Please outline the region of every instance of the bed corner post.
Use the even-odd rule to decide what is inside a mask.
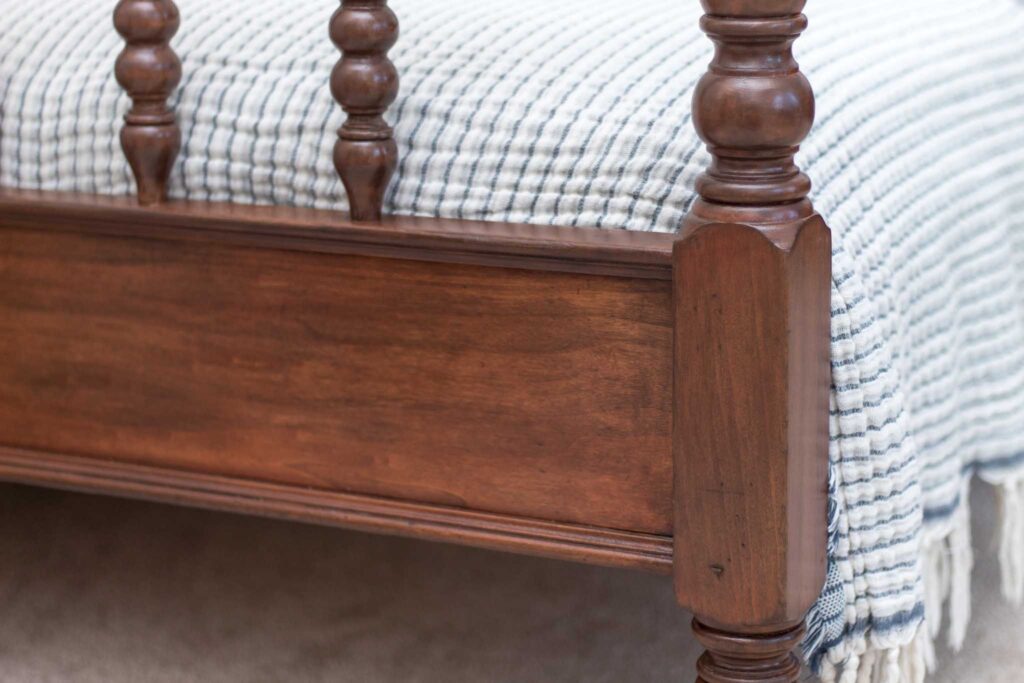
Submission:
[[[172,0],[120,0],[114,12],[114,25],[127,44],[116,60],[115,73],[118,82],[130,95],[132,103],[120,135],[122,147],[136,179],[138,201],[144,205],[155,204],[166,200],[170,175],[181,145],[181,132],[172,109],[168,105],[167,100],[182,78],[182,65],[169,43],[179,28],[180,18],[178,9]]]
[[[384,119],[384,114],[397,97],[399,85],[398,72],[386,53],[398,41],[399,29],[397,17],[387,5],[387,0],[342,0],[341,6],[331,18],[330,37],[343,54],[332,73],[330,82],[332,94],[349,116],[340,129],[334,151],[334,163],[346,190],[352,218],[359,221],[380,221],[386,190],[397,166],[398,152],[392,129]]]
[[[807,199],[811,182],[794,164],[794,153],[813,125],[814,95],[792,56],[792,44],[805,27],[804,0],[704,0],[703,28],[716,45],[715,57],[694,96],[693,121],[714,159],[696,186],[700,196],[683,227],[674,255],[675,337],[675,544],[674,577],[678,601],[694,613],[694,631],[706,650],[698,665],[699,680],[708,683],[795,682],[802,671],[798,653],[806,615],[822,588],[826,571],[830,272],[830,233]]]

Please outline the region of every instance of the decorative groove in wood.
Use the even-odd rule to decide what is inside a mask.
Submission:
[[[802,641],[805,631],[802,624],[779,632],[751,635],[737,635],[714,629],[694,619],[693,629],[698,641],[707,649],[698,662],[698,683],[795,683],[801,675],[801,663],[796,651]]]
[[[228,243],[255,247],[314,252],[358,254],[384,257],[650,279],[670,280],[674,235],[613,230],[526,225],[395,216],[373,224],[352,222],[334,212],[309,209],[173,201],[145,208],[126,198],[0,188],[0,227],[65,230],[121,236],[140,236]]]
[[[700,25],[716,45],[714,58],[693,95],[693,123],[712,155],[712,163],[695,185],[700,197],[693,208],[687,223],[734,222],[763,226],[797,222],[814,214],[810,202],[806,199],[811,187],[810,179],[794,164],[794,157],[814,121],[814,95],[810,84],[800,71],[791,47],[808,23],[802,12],[806,0],[775,0],[769,3],[738,0],[703,0],[706,13]]]
[[[0,479],[11,482],[105,494],[350,528],[359,530],[470,545],[485,548],[609,566],[633,568],[665,574],[671,571],[672,549],[671,538],[597,528],[379,498],[121,463],[86,457],[25,450],[0,446]]]
[[[330,21],[330,37],[343,54],[331,74],[331,93],[349,116],[340,129],[334,151],[334,163],[348,194],[351,217],[358,221],[378,221],[381,217],[385,192],[397,166],[398,152],[391,128],[384,119],[384,114],[397,97],[399,86],[399,74],[386,53],[396,43],[399,33],[398,19],[385,0],[342,0],[342,4]]]
[[[179,11],[172,0],[120,0],[114,12],[114,25],[127,44],[116,60],[115,73],[118,82],[130,95],[132,103],[120,135],[122,147],[135,176],[139,204],[150,205],[166,200],[169,177],[181,145],[181,132],[167,100],[182,79],[182,64],[169,44],[180,25]]]

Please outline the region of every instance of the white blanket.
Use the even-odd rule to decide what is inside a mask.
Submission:
[[[1024,136],[1024,6],[1017,0],[811,0],[811,28],[798,43],[798,55],[818,94],[818,123],[799,158],[815,182],[814,201],[835,232],[833,307],[832,503],[829,582],[811,620],[807,657],[826,679],[875,672],[887,683],[921,675],[946,596],[950,597],[953,645],[961,642],[969,613],[970,546],[965,481],[973,472],[1001,486],[1005,505],[1002,551],[1008,595],[1020,597],[1024,583]],[[692,89],[709,59],[710,44],[697,30],[698,0],[392,0],[404,33],[392,55],[403,77],[402,94],[390,113],[403,159],[387,200],[390,212],[618,229],[674,231],[693,200],[693,180],[708,160],[692,129],[688,111]],[[344,118],[326,86],[337,55],[325,32],[336,3],[326,0],[178,0],[184,23],[174,45],[184,61],[185,78],[175,98],[185,143],[171,183],[174,197],[342,208],[346,202],[330,160],[335,131]],[[112,63],[122,45],[109,20],[114,0],[0,0],[0,185],[124,194],[133,186],[116,137],[127,100],[113,80]]]

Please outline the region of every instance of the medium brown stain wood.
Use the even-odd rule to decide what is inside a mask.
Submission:
[[[399,33],[398,19],[385,0],[342,0],[341,6],[332,17],[329,30],[332,41],[343,53],[332,73],[330,83],[332,95],[349,116],[339,131],[334,150],[334,163],[346,189],[352,218],[358,221],[380,221],[386,189],[397,167],[398,151],[391,128],[384,119],[384,114],[396,98],[399,90],[399,74],[386,54],[397,41]]]
[[[824,582],[827,491],[828,395],[828,319],[829,233],[820,218],[812,217],[801,227],[789,248],[781,248],[754,228],[729,224],[704,226],[680,243],[677,255],[677,319],[688,322],[676,335],[676,479],[678,492],[675,526],[678,555],[676,566],[677,591],[682,601],[710,626],[749,627],[784,625],[800,620],[816,599]]]
[[[734,683],[738,682],[785,683],[796,680],[800,677],[802,666],[797,652],[805,633],[802,623],[782,631],[752,635],[740,635],[711,628],[695,619],[693,629],[698,641],[707,649],[698,662],[698,683]]]
[[[138,202],[145,205],[161,202],[167,199],[169,178],[181,146],[181,132],[167,100],[181,81],[183,65],[169,44],[180,25],[180,12],[172,0],[120,0],[114,12],[114,25],[127,44],[116,60],[115,73],[118,82],[133,100],[120,135],[122,147],[136,179]]]
[[[712,163],[696,184],[699,197],[685,221],[675,252],[675,454],[674,577],[678,600],[695,613],[694,631],[707,650],[698,667],[699,683],[796,682],[802,669],[795,651],[802,637],[804,619],[824,584],[826,563],[829,343],[831,256],[829,231],[808,200],[810,181],[793,160],[814,119],[814,97],[793,56],[792,45],[807,24],[803,0],[704,0],[703,29],[715,43],[715,57],[694,93],[693,120],[712,156]]]
[[[279,518],[473,546],[565,560],[669,574],[672,566],[672,542],[670,537],[612,530],[389,499],[197,473],[160,467],[149,467],[86,456],[72,456],[0,446],[0,479],[6,481]]]
[[[763,226],[793,224],[810,217],[815,212],[807,196],[811,187],[809,178],[796,165],[793,158],[814,122],[814,91],[793,57],[793,44],[808,23],[802,12],[806,0],[777,0],[766,4],[758,0],[703,0],[706,13],[700,25],[716,45],[714,58],[697,86],[693,101],[693,123],[712,155],[712,163],[695,185],[699,196],[684,226],[715,222]]]
[[[671,527],[671,287],[662,281],[236,247],[227,245],[9,228],[0,231],[0,428],[4,445],[60,453],[87,454],[112,460],[655,534],[669,534]]]
[[[648,279],[672,280],[672,250],[676,237],[670,234],[398,216],[388,216],[376,223],[354,222],[336,212],[283,206],[256,206],[172,200],[160,205],[141,207],[128,198],[0,188],[0,227],[42,230],[62,230],[114,236],[140,236],[319,253],[354,254],[394,258]]]

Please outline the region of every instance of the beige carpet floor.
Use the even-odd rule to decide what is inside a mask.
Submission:
[[[141,503],[4,485],[0,487],[0,681],[5,683],[287,682],[518,683],[691,681],[695,651],[688,634],[688,616],[674,607],[667,578],[351,532]],[[1003,605],[998,595],[998,575],[992,562],[981,560],[974,581],[976,614],[966,650],[954,658],[945,653],[933,682],[1010,683],[1024,680],[1024,614]],[[992,504],[988,495],[975,495],[979,557],[990,558]]]

